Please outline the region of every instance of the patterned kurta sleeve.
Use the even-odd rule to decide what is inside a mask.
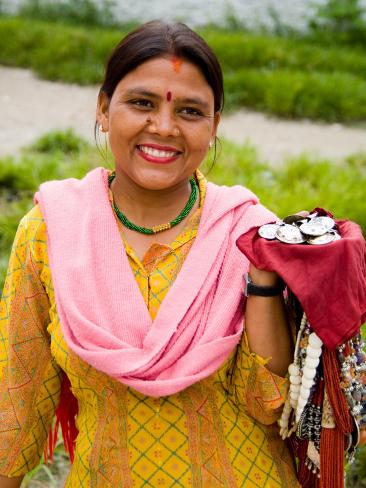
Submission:
[[[49,322],[49,300],[41,280],[42,270],[44,265],[43,254],[46,247],[45,238],[45,225],[37,205],[20,222],[12,250],[2,298],[0,304],[0,474],[11,477],[25,474],[31,470],[39,463],[59,399],[60,389],[60,372],[51,355],[47,326]]]
[[[289,382],[287,378],[280,377],[265,367],[269,360],[266,360],[255,354],[250,352],[249,346],[246,334],[244,331],[241,342],[238,347],[232,381],[238,403],[250,415],[255,419],[263,424],[269,425],[275,422],[280,416],[289,386]]]

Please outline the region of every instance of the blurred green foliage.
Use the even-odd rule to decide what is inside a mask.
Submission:
[[[9,66],[18,66],[32,69],[43,78],[51,80],[58,80],[85,85],[101,82],[103,75],[103,69],[107,56],[111,49],[119,40],[123,33],[93,28],[65,26],[61,24],[37,21],[30,21],[25,19],[2,17],[0,21],[0,34],[6,36],[9,42],[3,43],[0,53],[0,63]]]
[[[365,8],[362,4],[362,0],[329,0],[324,4],[318,5],[314,16],[309,23],[310,33],[318,40],[328,43],[332,43],[337,42],[364,46],[366,42],[366,25]]]
[[[223,140],[219,158],[215,165],[208,159],[204,162],[202,169],[209,179],[218,183],[227,185],[240,184],[248,187],[260,196],[262,203],[282,217],[293,212],[318,206],[331,210],[337,218],[347,218],[358,222],[366,233],[366,205],[364,195],[366,184],[366,154],[355,155],[336,165],[332,161],[313,159],[305,154],[299,157],[287,160],[283,166],[275,169],[259,159],[254,147],[250,145],[238,146]],[[24,149],[20,156],[0,159],[0,288],[2,288],[12,242],[20,219],[33,205],[32,198],[40,183],[47,180],[73,177],[80,178],[93,168],[99,166],[113,167],[110,154],[106,161],[102,159],[97,149],[91,146],[74,134],[71,130],[61,132],[57,131],[45,135],[29,147]],[[42,463],[25,478],[24,486],[57,486],[57,481],[70,467],[60,441],[56,451],[54,465],[47,466]],[[359,449],[356,461],[348,470],[349,487],[362,488],[366,486],[366,448]]]
[[[48,0],[27,0],[22,2],[18,14],[27,18],[57,22],[61,22],[79,25],[107,27],[118,27],[119,25],[115,18],[113,11],[116,2],[112,0],[102,0],[97,3],[93,0],[58,0],[57,2]]]
[[[299,32],[291,25],[284,23],[277,9],[270,5],[267,13],[272,20],[271,32],[281,36],[301,36],[306,37],[308,33],[314,40],[332,44],[336,42],[363,45],[366,39],[366,27],[365,10],[362,0],[329,0],[324,3],[314,3],[315,8],[312,16],[308,22],[308,32]],[[77,25],[97,26],[105,28],[122,28],[128,24],[129,29],[138,24],[134,21],[122,22],[116,18],[114,10],[117,4],[116,0],[23,0],[17,13],[27,18]],[[226,4],[220,25],[211,25],[217,30],[223,28],[231,32],[250,30],[250,26],[245,21],[238,19],[230,4]],[[256,29],[268,33],[268,29],[259,23]],[[2,0],[0,0],[0,12],[5,11]]]
[[[213,28],[206,28],[200,32],[217,54],[223,66],[226,89],[226,110],[232,110],[244,105],[288,118],[305,118],[336,122],[353,122],[366,120],[366,48],[352,48],[345,46],[326,46],[307,40],[256,34],[240,31],[231,33]],[[51,80],[60,80],[84,85],[101,83],[106,61],[112,49],[128,31],[65,25],[22,18],[0,17],[0,36],[8,41],[0,49],[0,63],[9,66],[19,66],[33,69],[39,76]]]
[[[240,106],[246,106],[288,118],[298,118],[319,119],[329,122],[352,122],[366,120],[366,81],[352,74],[338,71],[327,73],[315,71],[311,72],[283,69],[270,70],[266,69],[255,70],[251,69],[242,69],[230,74],[226,74],[225,78],[226,86],[226,98],[229,108]]]
[[[366,488],[366,446],[359,448],[357,455],[353,464],[348,467],[347,483],[346,486],[348,488]],[[365,325],[364,327],[364,338],[365,336]]]
[[[71,129],[66,129],[68,130],[62,132],[58,131],[48,133],[38,139],[31,147],[32,150],[37,152],[44,153],[51,153],[60,152],[66,154],[79,154],[86,146],[86,142],[76,135]]]

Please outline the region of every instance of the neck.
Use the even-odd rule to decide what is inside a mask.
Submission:
[[[121,211],[133,222],[139,225],[149,227],[169,222],[176,217],[186,204],[191,192],[191,186],[188,178],[181,181],[175,185],[161,190],[152,190],[141,187],[132,180],[126,175],[116,170],[116,176],[111,185],[111,189],[114,197],[115,202]]]

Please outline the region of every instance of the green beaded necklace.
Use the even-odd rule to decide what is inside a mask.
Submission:
[[[195,178],[191,178],[190,181],[191,189],[191,193],[187,203],[184,208],[177,217],[168,223],[155,226],[151,228],[147,228],[136,225],[129,220],[118,208],[113,200],[113,207],[115,212],[117,216],[124,226],[132,230],[145,234],[150,235],[158,233],[169,229],[175,226],[181,222],[189,213],[193,207],[197,199],[198,193],[198,189],[197,184]],[[115,173],[113,173],[108,176],[108,181],[109,187],[115,177]]]

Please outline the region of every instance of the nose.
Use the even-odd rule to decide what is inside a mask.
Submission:
[[[164,137],[172,136],[176,136],[179,131],[177,124],[176,118],[174,113],[170,107],[163,107],[154,112],[150,117],[150,122],[148,128],[151,133],[158,134]]]

